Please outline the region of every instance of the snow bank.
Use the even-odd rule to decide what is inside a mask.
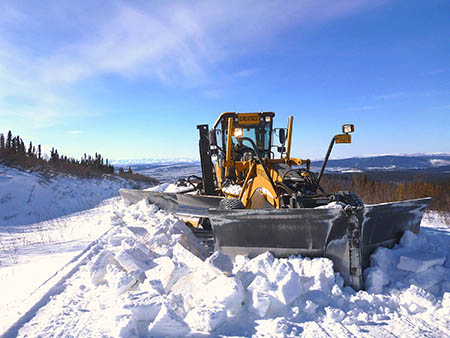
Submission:
[[[398,246],[391,250],[379,248],[372,258],[372,267],[366,271],[367,291],[354,292],[350,287],[344,287],[342,278],[333,271],[332,262],[325,258],[312,259],[299,256],[280,259],[267,252],[252,259],[238,255],[234,261],[222,253],[217,252],[205,260],[207,254],[188,228],[174,217],[142,201],[125,209],[123,218],[129,226],[123,231],[126,235],[105,250],[91,266],[93,282],[102,283],[120,297],[118,306],[124,310],[123,315],[116,317],[115,327],[138,336],[182,336],[190,334],[239,335],[297,335],[303,331],[306,335],[315,333],[312,324],[318,322],[322,325],[345,325],[354,329],[363,323],[380,323],[397,318],[397,314],[428,315],[449,327],[450,297],[449,251],[450,237],[434,238],[435,234],[431,228],[418,235],[407,232]],[[439,334],[450,334],[448,330],[442,329]],[[100,261],[103,265],[100,270],[106,273],[98,273]]]
[[[111,228],[89,261],[66,282],[64,292],[51,297],[48,303],[20,328],[18,336],[72,335],[79,336],[147,337],[156,336],[334,336],[400,336],[417,337],[426,334],[437,337],[450,336],[450,233],[449,229],[424,227],[418,236],[408,232],[394,249],[378,249],[372,257],[372,266],[366,271],[367,291],[356,292],[349,287],[345,287],[339,274],[334,273],[331,260],[324,258],[311,259],[299,256],[276,258],[268,252],[251,259],[240,255],[233,259],[218,251],[209,256],[205,248],[186,225],[177,218],[144,201],[131,205],[117,201],[108,212]],[[167,185],[157,188],[164,192],[171,186]],[[89,222],[88,217],[77,221]]]
[[[442,238],[436,235],[436,230],[424,228],[418,236],[409,231],[405,233],[400,242],[395,248],[391,250],[383,248],[379,248],[371,257],[371,267],[366,270],[366,287],[369,292],[380,293],[384,293],[394,288],[399,289],[404,289],[411,285],[417,286],[437,296],[441,297],[446,292],[450,292],[450,238]]]
[[[84,179],[60,175],[53,176],[19,170],[0,165],[0,226],[13,226],[31,224],[51,219],[76,212],[93,208],[104,200],[118,195],[118,189],[123,188],[133,188],[135,184],[116,176],[105,175],[101,178],[93,179]]]

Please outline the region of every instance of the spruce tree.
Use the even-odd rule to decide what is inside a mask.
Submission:
[[[26,148],[24,142],[21,138],[17,137],[19,138],[19,145],[18,149],[19,153],[24,154],[26,153]]]
[[[16,137],[13,137],[12,140],[10,148],[10,151],[13,153],[17,152],[17,141]]]
[[[33,150],[32,142],[30,141],[27,153],[28,157],[31,157],[32,155],[32,148]]]
[[[1,132],[0,137],[0,149],[4,149],[5,147],[5,138],[3,134]]]
[[[9,131],[7,136],[6,145],[6,149],[11,149],[12,145],[12,135],[11,131]]]

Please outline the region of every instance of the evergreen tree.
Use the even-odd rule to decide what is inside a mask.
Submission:
[[[7,136],[6,145],[6,149],[11,149],[12,147],[12,135],[11,131],[9,131]]]
[[[24,154],[26,153],[26,148],[24,142],[21,138],[18,137],[19,140],[18,145],[19,143],[18,151],[19,153]]]
[[[32,155],[33,148],[32,143],[31,141],[30,141],[27,153],[28,157],[31,157]]]
[[[13,137],[12,140],[10,148],[11,152],[14,153],[17,151],[17,141],[16,137]]]
[[[39,143],[38,148],[38,159],[41,159],[42,152],[41,151],[41,146]]]
[[[4,149],[5,147],[5,138],[3,134],[1,132],[0,137],[0,149]]]

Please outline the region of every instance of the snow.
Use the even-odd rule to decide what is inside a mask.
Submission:
[[[128,337],[175,336],[333,336],[378,336],[417,337],[425,335],[437,337],[450,336],[450,228],[446,218],[431,212],[424,217],[419,235],[406,231],[400,243],[392,249],[379,248],[371,258],[371,267],[365,271],[366,291],[357,292],[343,285],[343,279],[333,271],[332,260],[294,256],[280,259],[267,252],[252,259],[238,255],[234,260],[220,252],[210,254],[181,220],[143,201],[129,206],[119,198],[112,198],[93,209],[35,224],[11,227],[22,232],[7,233],[5,226],[2,233],[3,248],[0,254],[0,286],[3,291],[0,309],[0,331],[5,337],[24,336],[101,336]],[[170,185],[154,189],[168,190]],[[73,197],[65,197],[66,204]]]
[[[242,186],[238,185],[231,184],[227,186],[223,186],[222,189],[223,192],[229,194],[239,195],[240,194],[242,190]]]
[[[429,161],[432,166],[449,166],[450,164],[450,160],[438,159],[430,159]]]
[[[118,195],[118,189],[137,186],[120,177],[105,174],[102,178],[92,179],[83,179],[62,175],[41,174],[10,168],[0,165],[0,226],[13,226],[37,223],[76,212],[93,208],[104,200]]]

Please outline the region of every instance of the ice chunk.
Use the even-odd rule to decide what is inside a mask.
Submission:
[[[136,321],[153,321],[161,309],[163,305],[168,305],[167,300],[161,296],[153,294],[146,292],[133,292],[125,295],[127,296],[124,302],[123,308],[131,311]]]
[[[94,284],[97,285],[105,281],[105,277],[107,266],[110,264],[118,264],[116,260],[114,258],[114,254],[108,250],[104,250],[97,258],[93,264],[91,268],[91,279]]]
[[[202,283],[199,277],[196,273],[190,273],[180,278],[171,289],[171,293],[175,295],[182,295],[184,302],[184,311],[189,312],[193,308],[197,306],[202,303],[202,298],[205,293],[205,284]]]
[[[119,253],[115,255],[115,258],[124,269],[130,272],[138,269],[147,270],[155,266],[148,254],[147,254],[138,248],[130,248],[119,251]]]
[[[153,337],[161,337],[165,336],[170,337],[179,337],[186,336],[190,332],[190,328],[182,318],[174,311],[170,309],[164,304],[153,322],[149,326],[148,330],[148,334]]]
[[[419,273],[427,270],[431,267],[435,265],[442,265],[447,257],[441,257],[430,254],[427,254],[423,252],[420,252],[420,257],[400,256],[400,260],[396,267],[399,269],[412,272]]]
[[[264,317],[267,313],[271,304],[271,299],[272,297],[266,292],[255,290],[252,294],[252,303],[249,309],[252,312],[256,314],[260,317]]]
[[[268,279],[265,277],[261,275],[257,275],[247,289],[252,292],[256,290],[257,291],[268,291],[270,287],[270,283]]]
[[[124,271],[116,266],[108,265],[107,267],[107,271],[105,275],[105,279],[106,279],[110,288],[116,289],[118,294],[121,294],[129,290],[139,283],[145,279],[145,274],[142,270],[138,270],[128,273]]]
[[[308,288],[311,290],[320,290],[324,292],[330,292],[335,282],[333,266],[333,262],[326,258],[313,258],[315,259],[307,260],[305,259],[302,265],[303,267],[303,275],[307,277],[314,277],[314,283]]]
[[[175,260],[181,263],[183,263],[191,269],[193,270],[194,269],[202,266],[203,265],[203,261],[198,257],[179,243],[176,243],[173,249],[173,256]]]
[[[129,249],[136,248],[140,250],[147,255],[151,254],[150,250],[142,243],[133,238],[129,237],[123,240],[122,240],[121,244],[125,249]],[[148,234],[147,230],[145,228],[139,227],[128,227],[126,228],[134,234],[134,235],[138,234],[141,238]],[[142,229],[143,230],[138,230],[138,229]]]
[[[215,330],[227,320],[227,316],[226,311],[223,306],[207,306],[203,305],[193,309],[189,312],[185,318],[185,322],[193,329],[197,331],[205,332],[209,333]]]
[[[227,310],[227,314],[232,316],[240,312],[242,308],[242,302],[245,296],[244,289],[239,279],[232,277],[228,277],[221,275],[212,280],[204,289],[204,294],[203,299],[206,305],[222,304]]]
[[[450,281],[450,269],[446,268],[441,265],[434,265],[434,266],[426,270],[419,273],[414,274],[413,277],[416,285],[425,289],[428,291],[435,285],[441,283],[445,279]]]
[[[112,336],[117,337],[127,337],[131,338],[138,337],[138,332],[137,328],[136,323],[132,315],[126,314],[128,315],[121,315],[116,317],[115,320],[113,329]]]
[[[265,252],[250,260],[243,266],[241,270],[251,272],[255,274],[265,274],[267,275],[271,271],[273,270],[272,266],[274,262],[274,258],[273,254],[269,252]]]
[[[158,265],[151,270],[146,271],[146,277],[150,280],[160,280],[165,291],[168,292],[173,285],[178,281],[178,279],[187,274],[189,271],[187,268],[175,263],[169,257],[163,256],[153,260]]]
[[[290,270],[277,284],[278,287],[276,293],[278,301],[279,299],[283,304],[287,305],[289,304],[302,294],[304,291],[300,280],[299,275]]]
[[[231,274],[233,269],[233,263],[230,257],[227,255],[219,251],[215,251],[211,256],[207,258],[205,262],[210,264],[212,265],[223,272],[227,274]]]
[[[379,293],[383,292],[383,287],[389,284],[390,280],[388,275],[382,270],[381,269],[374,266],[374,267],[368,269],[367,272],[366,279],[365,277],[366,288],[369,292],[374,293]]]
[[[328,306],[326,308],[325,306],[326,317],[328,320],[336,322],[340,322],[344,319],[345,315],[344,311],[343,311],[340,309],[335,308]]]

